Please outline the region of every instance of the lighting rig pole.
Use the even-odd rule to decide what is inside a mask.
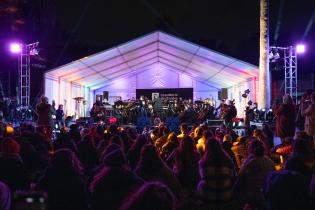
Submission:
[[[284,66],[284,72],[285,76],[284,80],[285,88],[285,94],[286,94],[290,95],[294,100],[295,98],[295,102],[297,105],[297,54],[304,53],[305,51],[305,46],[301,44],[300,44],[295,47],[291,46],[287,47],[283,47],[271,46],[270,48],[269,59],[273,62],[280,58],[278,51],[281,51],[283,55],[284,63],[283,68]]]
[[[18,95],[17,99],[19,107],[22,113],[26,112],[25,111],[29,112],[30,108],[30,84],[31,86],[30,77],[30,71],[31,67],[30,62],[30,57],[38,54],[38,50],[37,49],[39,42],[33,42],[35,43],[27,44],[16,44],[18,43],[11,44],[11,52],[14,53],[19,53],[18,62],[18,91],[17,95]]]

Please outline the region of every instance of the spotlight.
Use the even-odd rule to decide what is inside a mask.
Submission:
[[[296,53],[301,54],[305,52],[305,45],[303,44],[298,44],[296,47]]]
[[[22,48],[21,44],[17,43],[13,43],[11,44],[10,45],[10,51],[15,54],[18,53],[19,53],[23,50],[20,48]]]
[[[271,122],[273,121],[274,117],[273,110],[271,109],[269,109],[266,114],[266,121]]]

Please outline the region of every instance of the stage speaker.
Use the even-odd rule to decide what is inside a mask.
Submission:
[[[109,97],[109,92],[107,91],[103,91],[103,100],[107,99],[105,100],[108,101]]]
[[[222,88],[222,89],[218,91],[218,99],[221,100],[229,98],[228,97],[228,92],[227,88]]]

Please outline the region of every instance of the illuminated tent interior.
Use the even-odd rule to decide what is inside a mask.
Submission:
[[[55,100],[56,104],[64,104],[66,110],[68,115],[74,115],[76,111],[74,97],[84,97],[87,102],[87,106],[85,111],[90,109],[94,101],[97,94],[102,94],[103,91],[109,91],[109,98],[117,96],[121,96],[123,100],[135,97],[136,89],[171,88],[193,88],[194,100],[207,98],[218,100],[218,91],[224,88],[228,88],[228,99],[234,99],[240,114],[248,100],[256,101],[258,77],[258,67],[240,60],[236,59],[176,37],[163,32],[157,31],[120,45],[93,55],[88,56],[51,70],[45,73],[44,77],[45,81],[45,94],[50,100]],[[251,92],[246,100],[240,96],[249,88]],[[84,115],[81,111],[80,116]]]

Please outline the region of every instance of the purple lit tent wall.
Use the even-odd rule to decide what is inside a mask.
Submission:
[[[221,88],[228,88],[228,97],[236,99],[236,105],[239,111],[239,115],[242,116],[242,111],[246,100],[240,96],[247,89],[251,89],[250,99],[256,102],[258,74],[258,67],[189,42],[165,33],[157,31],[113,48],[72,62],[57,68],[51,70],[45,73],[45,95],[51,100],[55,100],[57,104],[66,104],[66,108],[69,114],[75,114],[75,103],[73,98],[79,96],[84,97],[88,102],[88,109],[92,106],[96,94],[101,94],[104,90],[109,91],[109,97],[120,96],[124,99],[135,97],[136,89],[151,88],[194,88],[194,100],[199,99],[212,98],[217,100],[218,92]]]

